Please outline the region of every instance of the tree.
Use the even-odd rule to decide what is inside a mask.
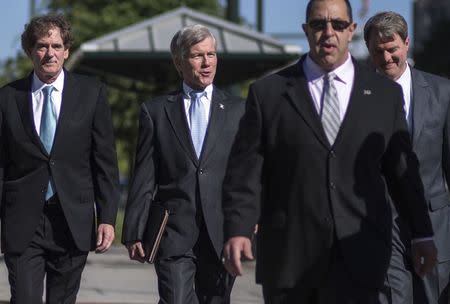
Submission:
[[[136,0],[131,1],[113,0],[87,0],[83,1],[69,0],[49,0],[47,4],[50,11],[64,13],[72,24],[72,28],[75,38],[75,43],[72,48],[72,52],[86,41],[114,31],[183,5],[210,14],[218,16],[223,15],[223,10],[217,0]],[[113,75],[104,74],[101,78],[108,86],[109,100],[111,105],[121,174],[124,178],[128,176],[132,166],[135,148],[135,140],[137,133],[137,127],[139,104],[153,95],[161,93],[162,88],[156,87],[150,83],[146,83]]]

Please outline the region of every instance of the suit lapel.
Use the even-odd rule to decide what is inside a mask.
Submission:
[[[62,142],[65,144],[63,140],[64,136],[65,121],[69,119],[70,115],[68,114],[76,112],[75,111],[74,107],[76,107],[78,102],[78,98],[81,88],[77,86],[77,82],[75,78],[68,72],[64,71],[65,73],[64,84],[60,112],[56,127],[53,146],[52,147],[52,151],[57,148],[60,142]]]
[[[218,137],[219,139],[220,134],[223,129],[223,125],[226,120],[226,106],[224,103],[224,97],[222,93],[218,89],[214,87],[212,96],[211,107],[211,113],[203,145],[201,157],[201,161],[205,162],[213,149]]]
[[[187,121],[183,100],[183,95],[182,91],[178,91],[177,93],[168,97],[168,101],[165,106],[166,113],[175,134],[189,157],[190,157],[194,164],[198,165],[198,161],[193,144],[191,138]]]
[[[23,80],[23,84],[16,91],[16,102],[21,119],[24,128],[33,143],[40,148],[44,155],[48,156],[48,154],[40,139],[35,127],[34,120],[31,91],[33,74],[30,74],[30,76]]]
[[[314,105],[314,102],[309,91],[307,81],[302,68],[304,57],[295,65],[291,66],[289,70],[286,71],[288,77],[287,88],[287,94],[293,106],[313,132],[320,142],[325,146],[330,147],[330,145],[323,129],[320,118]]]
[[[420,73],[413,69],[411,69],[412,73],[412,92],[410,110],[413,114],[413,145],[415,145],[418,139],[423,128],[424,120],[424,112],[427,111],[426,106],[429,99],[429,93],[427,89],[428,83]]]
[[[335,143],[337,143],[342,135],[347,129],[351,130],[354,126],[353,118],[357,117],[364,111],[365,107],[364,102],[371,93],[372,88],[370,84],[367,80],[365,74],[361,72],[361,68],[355,60],[353,60],[354,68],[354,77],[353,86],[351,90],[349,102],[336,139]]]

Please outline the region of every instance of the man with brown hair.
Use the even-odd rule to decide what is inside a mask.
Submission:
[[[413,149],[417,156],[420,164],[420,172],[424,187],[430,217],[434,232],[434,238],[438,251],[438,263],[431,273],[427,274],[423,279],[416,275],[413,268],[413,258],[411,254],[411,236],[406,221],[393,209],[394,221],[392,255],[388,274],[387,287],[392,298],[392,303],[415,303],[426,304],[448,303],[448,296],[450,269],[450,203],[448,190],[450,174],[450,80],[415,69],[408,64],[407,59],[410,42],[408,34],[408,27],[405,20],[400,14],[393,12],[381,12],[368,19],[364,29],[364,38],[370,54],[370,58],[377,71],[401,85],[403,94],[405,114],[412,140]]]
[[[9,281],[11,289],[11,303],[26,304],[42,303],[44,275],[46,279],[46,304],[75,303],[82,273],[89,251],[94,249],[99,253],[107,252],[114,239],[114,227],[119,197],[118,186],[118,170],[110,111],[104,85],[94,79],[67,72],[62,66],[68,57],[72,39],[69,22],[61,15],[47,15],[33,18],[26,26],[22,36],[22,47],[32,62],[34,70],[29,76],[6,85],[0,91],[0,131],[1,244],[9,274]]]

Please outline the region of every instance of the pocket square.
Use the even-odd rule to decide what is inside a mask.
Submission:
[[[220,109],[224,109],[226,107],[221,103],[219,103],[219,107]]]

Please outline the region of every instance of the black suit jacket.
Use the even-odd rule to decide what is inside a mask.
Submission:
[[[249,236],[259,217],[257,272],[257,281],[266,285],[279,288],[292,287],[300,280],[309,280],[305,275],[313,273],[318,263],[326,261],[333,247],[338,249],[355,281],[365,285],[382,286],[390,257],[392,218],[387,184],[401,192],[402,198],[399,206],[409,219],[411,228],[415,237],[431,236],[432,231],[424,200],[422,183],[419,177],[417,160],[411,150],[411,146],[402,106],[403,101],[400,87],[392,82],[361,67],[355,62],[355,80],[346,114],[333,147],[328,142],[312,99],[302,67],[303,59],[299,63],[251,84],[245,111],[230,157],[224,188],[225,239],[240,235]]]
[[[93,249],[95,244],[95,220],[94,203],[98,223],[106,223],[114,225],[116,216],[119,196],[118,187],[118,171],[110,110],[106,97],[105,88],[102,84],[94,79],[74,74],[65,71],[65,78],[61,108],[51,153],[47,153],[35,129],[32,106],[31,89],[32,76],[13,82],[0,89],[0,123],[1,127],[0,140],[1,148],[0,177],[2,189],[1,212],[1,235],[2,251],[9,253],[20,253],[29,245],[40,219],[45,201],[45,195],[50,173],[53,179],[62,209],[76,245],[82,251]]]
[[[151,204],[161,202],[170,212],[167,228],[161,242],[158,258],[162,258],[184,254],[195,245],[199,234],[199,216],[203,216],[210,239],[218,256],[220,256],[223,244],[222,184],[229,154],[245,104],[240,98],[231,97],[214,87],[212,96],[211,113],[200,159],[197,159],[186,118],[182,91],[178,91],[145,103],[141,106],[140,122],[135,169],[130,188],[125,215],[122,241],[126,243],[141,240],[147,223],[148,211]],[[196,207],[201,205],[201,211]]]

